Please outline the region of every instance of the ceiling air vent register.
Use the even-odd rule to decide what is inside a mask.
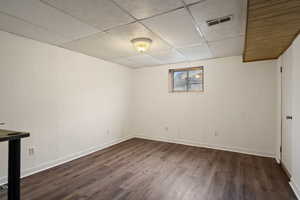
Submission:
[[[206,22],[208,26],[208,27],[223,23],[231,21],[233,17],[233,15],[229,15],[227,16],[221,17],[219,18],[206,21]]]

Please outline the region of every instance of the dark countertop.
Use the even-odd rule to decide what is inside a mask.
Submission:
[[[0,129],[0,142],[12,140],[18,139],[26,137],[29,137],[30,135],[29,133],[21,132],[17,131],[5,130]]]

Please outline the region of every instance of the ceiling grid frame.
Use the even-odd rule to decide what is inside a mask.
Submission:
[[[143,23],[143,21],[149,19],[153,18],[170,13],[183,8],[189,13],[192,22],[199,35],[199,37],[203,39],[203,41],[208,47],[210,52],[211,50],[210,45],[204,36],[203,32],[198,24],[195,19],[189,7],[197,4],[201,4],[202,2],[211,1],[209,0],[205,0],[191,1],[191,3],[187,3],[186,0],[178,0],[184,5],[174,9],[167,10],[151,16],[139,19],[135,17],[129,12],[121,6],[114,0],[109,0],[112,2],[121,10],[132,18],[134,20],[131,22],[115,26],[107,29],[101,30],[97,27],[69,13],[48,3],[43,0],[36,0],[57,10],[62,13],[69,16],[78,21],[82,23],[87,24],[95,29],[99,30],[99,32],[72,40],[65,39],[68,42],[72,42],[80,40],[94,35],[100,33],[109,34],[108,31],[119,27],[126,26],[131,24],[138,23],[141,25],[151,33],[170,46],[170,52],[174,51],[186,58],[183,62],[189,62],[193,60],[187,59],[187,57],[175,47],[162,37],[150,28]],[[40,28],[58,35],[61,37],[65,37],[60,34],[46,28],[47,27],[37,25],[23,19],[19,19],[38,28]],[[64,46],[65,42],[61,44],[56,44],[45,42],[53,45],[55,45],[60,47],[65,48]],[[154,59],[157,59],[151,55],[151,52],[146,54]],[[99,58],[105,60],[111,62],[111,59]],[[19,34],[20,36],[25,37],[29,37],[25,35]],[[127,57],[117,57],[120,59],[125,58],[129,58]],[[223,39],[231,39],[231,37]],[[161,63],[164,64],[170,64],[168,63]],[[13,32],[11,33],[19,35]],[[46,42],[40,40],[37,41]],[[193,45],[189,46],[193,48]],[[142,65],[138,67],[143,67]],[[89,55],[84,53],[82,54]],[[8,32],[10,31],[4,30]],[[36,38],[29,38],[32,39]],[[8,13],[3,13],[6,14]],[[14,17],[16,16],[11,16]],[[73,49],[68,49],[71,50]],[[241,54],[242,56],[242,51]]]

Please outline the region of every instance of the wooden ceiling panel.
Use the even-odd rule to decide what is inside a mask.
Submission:
[[[247,62],[259,60],[275,59],[279,57],[290,45],[299,33],[300,27],[300,0],[248,0],[247,26],[246,35],[245,47],[243,56],[244,62]]]

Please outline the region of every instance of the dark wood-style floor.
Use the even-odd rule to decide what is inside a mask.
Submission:
[[[274,159],[196,147],[139,139],[132,139],[97,152],[90,155],[28,177],[22,180],[22,200],[126,200],[223,200],[292,200],[296,199],[288,184],[288,179]],[[5,199],[3,193],[0,199]]]

